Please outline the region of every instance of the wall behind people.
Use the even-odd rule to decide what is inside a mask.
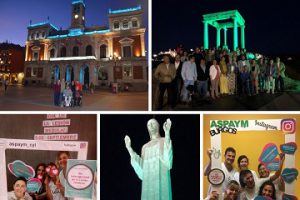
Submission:
[[[44,134],[43,131],[42,121],[47,120],[45,115],[0,115],[0,138],[5,138],[22,139],[33,140],[35,134]],[[71,120],[68,133],[78,133],[78,141],[88,141],[88,152],[87,159],[92,160],[97,160],[97,115],[67,115],[67,119]],[[15,160],[21,160],[35,168],[38,163],[44,163],[55,162],[57,151],[54,150],[53,152],[47,151],[41,151],[21,150],[23,151],[15,150],[6,150],[6,162],[12,162]],[[9,190],[13,189],[12,188],[12,184],[15,178],[7,170],[8,184]],[[71,152],[72,158],[76,158],[77,154]]]
[[[238,131],[236,134],[222,133],[222,161],[224,161],[224,153],[226,148],[230,146],[236,148],[236,156],[234,164],[235,169],[238,169],[237,160],[240,155],[246,155],[249,159],[249,169],[254,170],[258,174],[257,168],[259,163],[258,159],[264,147],[268,143],[273,143],[277,145],[279,152],[279,145],[284,144],[284,134],[280,131]],[[272,119],[276,119],[295,118],[300,125],[300,115],[204,115],[204,130],[203,143],[204,157],[203,162],[205,167],[208,162],[208,158],[206,153],[207,149],[211,148],[211,143],[209,131],[210,129],[210,120],[253,120]],[[296,158],[295,163],[297,169],[300,170],[300,154],[298,149],[295,154]],[[204,185],[204,189],[203,192],[205,197],[207,194],[209,182],[205,176],[203,181]],[[296,135],[296,143],[300,145],[300,137]],[[300,188],[300,181],[296,181],[296,185],[295,188]],[[296,196],[300,196],[300,190],[294,192]]]

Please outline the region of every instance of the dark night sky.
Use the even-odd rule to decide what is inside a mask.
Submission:
[[[166,0],[162,1],[153,1],[152,9],[153,11],[152,15],[153,19],[152,21],[153,51],[155,53],[162,50],[167,50],[170,48],[175,48],[178,44],[182,44],[187,48],[192,48],[203,45],[203,30],[202,15],[210,13],[238,9],[245,20],[246,25],[245,36],[246,48],[250,51],[262,53],[267,55],[280,54],[300,54],[299,43],[300,45],[300,28],[299,23],[300,19],[298,1],[292,0],[279,1],[255,0],[242,1],[226,0],[221,1],[213,0],[186,0],[182,1],[176,0]],[[216,38],[216,31],[210,25],[210,46],[215,46]],[[228,31],[228,45],[232,50],[232,31]],[[223,44],[223,34],[221,34],[221,44]]]
[[[0,42],[8,41],[14,43],[24,46],[27,36],[27,27],[31,19],[33,24],[46,21],[48,16],[50,17],[50,22],[59,28],[61,27],[65,29],[69,28],[71,21],[71,6],[72,0],[0,0]],[[86,8],[86,26],[97,25],[108,25],[108,12],[109,8],[114,10],[135,7],[141,4],[144,11],[144,26],[147,26],[148,10],[148,0],[85,0]]]
[[[139,155],[143,145],[149,141],[149,134],[147,130],[147,121],[153,117],[153,115],[134,115],[101,115],[100,120],[100,199],[111,200],[121,199],[124,200],[133,200],[140,199],[141,193],[141,187],[142,183],[135,173],[130,164],[130,157],[124,143],[124,138],[126,134],[131,138],[132,147]],[[173,200],[194,199],[200,199],[200,145],[200,115],[155,115],[155,119],[160,123],[160,134],[164,138],[164,132],[162,126],[166,119],[170,118],[172,125],[170,135],[173,147],[173,166],[170,172],[171,176]]]

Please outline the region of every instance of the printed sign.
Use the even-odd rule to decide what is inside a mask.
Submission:
[[[22,161],[18,160],[16,160],[13,162],[8,164],[8,168],[9,170],[14,176],[19,177],[23,177],[27,180],[34,177],[35,176],[35,172],[33,168],[31,166],[27,165]]]
[[[69,126],[71,124],[71,120],[69,119],[62,119],[60,120],[44,120],[43,123],[43,127],[52,126]]]
[[[270,144],[265,145],[265,147],[264,147],[262,152],[259,158],[259,162],[265,164],[272,162],[277,156],[279,153],[276,145],[272,143],[268,143]]]
[[[216,168],[211,170],[210,171],[208,175],[208,181],[213,185],[220,185],[224,182],[225,178],[225,174],[224,173],[221,169]]]
[[[68,133],[68,127],[46,127],[44,128],[44,132],[45,134],[58,133]]]
[[[34,193],[39,192],[42,185],[42,183],[39,179],[35,178],[31,178],[28,182],[27,180],[27,192],[32,193]]]
[[[298,170],[294,168],[285,168],[282,172],[282,174],[281,175],[285,182],[290,184],[296,179],[297,179],[298,174]]]
[[[293,155],[297,149],[297,144],[294,142],[290,142],[285,144],[280,145],[280,149],[283,153]]]
[[[96,169],[96,165],[97,165],[95,160],[75,160],[69,159],[67,162],[67,181],[65,187],[65,196],[67,197],[71,197],[92,198],[93,191],[94,187],[94,177]]]
[[[267,164],[266,165],[267,168],[271,171],[278,171],[279,169],[280,164],[280,160],[277,158],[276,157],[273,161]]]
[[[67,118],[67,114],[47,114],[47,119],[56,119],[63,118]]]
[[[297,197],[292,195],[284,194],[283,193],[282,200],[297,200]]]
[[[66,140],[70,141],[74,140],[78,140],[78,134],[51,134],[49,135],[36,135],[34,136],[34,140],[44,140],[61,141]]]
[[[293,119],[282,119],[281,124],[281,129],[284,133],[291,134],[295,133],[296,129],[296,121]]]

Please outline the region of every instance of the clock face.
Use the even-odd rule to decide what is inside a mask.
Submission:
[[[74,4],[73,11],[75,13],[79,13],[80,11],[80,7],[77,3],[75,6]]]

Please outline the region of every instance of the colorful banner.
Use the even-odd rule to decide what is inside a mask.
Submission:
[[[282,177],[285,182],[290,184],[296,180],[298,175],[298,170],[295,168],[285,168],[282,172],[281,177],[282,175]]]
[[[297,200],[297,197],[292,195],[284,194],[283,193],[282,200]]]
[[[35,171],[31,166],[27,165],[22,161],[18,160],[16,160],[13,162],[8,164],[8,168],[11,173],[16,177],[24,177],[27,181],[35,176]]]
[[[35,178],[31,178],[28,182],[27,180],[27,192],[31,193],[35,193],[40,191],[42,184],[42,183],[39,179]]]
[[[68,133],[68,127],[46,127],[44,128],[44,132],[45,134],[58,133]]]
[[[294,154],[297,149],[297,144],[294,142],[290,142],[285,144],[280,145],[280,149],[283,153],[291,155],[295,155]]]
[[[44,120],[43,123],[43,127],[54,126],[69,126],[71,124],[71,120],[69,119],[62,119],[60,120]]]
[[[262,152],[259,158],[259,162],[265,164],[272,162],[277,156],[279,153],[276,145],[272,143],[268,143],[270,144],[265,145],[265,147],[264,147]]]
[[[69,141],[78,140],[78,134],[51,134],[49,135],[36,135],[34,136],[34,140],[47,140],[51,141],[49,140],[56,141]]]
[[[91,199],[92,198],[95,181],[95,174],[97,166],[97,164],[95,160],[77,160],[69,159],[67,162],[67,171],[66,175],[67,179],[65,187],[65,196],[68,197],[74,197],[87,198]]]

